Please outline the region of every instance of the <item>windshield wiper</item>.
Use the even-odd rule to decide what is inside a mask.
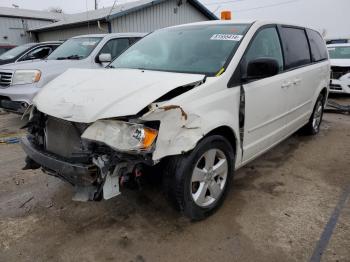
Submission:
[[[69,55],[71,56],[63,57],[57,57],[56,60],[78,60],[84,57],[77,55]]]

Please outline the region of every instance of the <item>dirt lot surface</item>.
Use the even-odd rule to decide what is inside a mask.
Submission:
[[[70,186],[53,177],[49,177],[40,171],[21,171],[24,164],[24,155],[19,144],[0,144],[0,261],[209,261],[310,261],[313,254],[316,262],[321,251],[323,261],[350,261],[350,115],[326,114],[320,134],[314,137],[306,137],[294,135],[263,156],[236,172],[235,179],[227,199],[217,213],[202,222],[192,223],[170,208],[157,187],[148,186],[144,191],[126,191],[121,196],[108,201],[81,203],[71,201],[72,191]],[[0,136],[19,136],[21,122],[18,116],[11,114],[1,114],[0,119]],[[350,99],[343,99],[346,103],[350,104]]]

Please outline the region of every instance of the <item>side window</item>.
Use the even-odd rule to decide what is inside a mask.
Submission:
[[[305,30],[303,29],[291,27],[281,27],[281,35],[285,58],[285,69],[291,69],[296,68],[311,63],[311,58],[308,41],[306,35]]]
[[[309,39],[311,50],[312,59],[315,63],[316,62],[328,59],[326,44],[324,40],[321,35],[317,32],[313,30],[307,29],[307,34]]]
[[[52,52],[52,48],[47,46],[44,47],[40,47],[31,51],[19,60],[22,61],[36,59],[42,59],[46,57]]]
[[[125,50],[130,46],[128,38],[120,38],[118,39],[114,39],[110,40],[104,45],[99,54],[106,53],[107,53],[111,54],[112,60],[118,56]]]
[[[245,63],[245,67],[251,61],[260,58],[270,58],[275,59],[278,63],[281,72],[283,69],[283,56],[280,42],[279,37],[277,31],[275,27],[269,27],[261,30],[257,33],[252,42],[248,50],[245,55],[243,62]]]

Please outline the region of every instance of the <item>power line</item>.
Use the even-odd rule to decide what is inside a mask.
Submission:
[[[248,1],[246,0],[233,0],[224,2],[219,1],[206,3],[201,2],[206,5],[212,5],[226,3],[226,2],[229,3],[227,2],[233,3],[245,1]]]
[[[114,0],[113,4],[111,8],[107,17],[107,19],[108,19],[112,12],[115,5],[117,1],[118,0]]]
[[[288,4],[293,3],[298,1],[300,0],[289,0],[291,1],[287,1],[279,3],[278,3],[267,5],[252,8],[242,9],[238,9],[234,11],[236,12],[244,12],[254,10],[262,9],[272,7]],[[219,5],[232,3],[234,1],[224,1],[226,2],[216,3],[214,4],[219,4]],[[213,5],[211,4],[206,4],[209,5]]]
[[[300,0],[289,0],[291,1],[287,1],[279,3],[267,5],[253,8],[249,8],[245,9],[236,10],[236,12],[244,12],[254,10],[262,9],[272,7],[279,6],[292,3],[299,1]]]
[[[88,5],[88,0],[85,1],[86,7],[86,15],[88,30],[89,35],[90,33],[90,25],[89,16],[88,12],[89,14]]]

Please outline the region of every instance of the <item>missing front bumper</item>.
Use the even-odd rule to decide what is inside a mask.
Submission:
[[[59,178],[70,183],[74,188],[75,194],[72,200],[81,201],[96,200],[109,199],[120,194],[120,190],[119,185],[121,176],[132,173],[135,167],[139,161],[129,159],[129,161],[122,161],[118,158],[105,155],[92,158],[92,164],[75,163],[69,162],[61,157],[43,150],[34,144],[31,137],[27,136],[21,140],[22,147],[29,159],[35,163],[35,168],[41,167],[45,173]]]
[[[49,174],[60,178],[66,181],[75,186],[89,186],[93,184],[96,180],[97,176],[97,168],[94,164],[88,165],[89,164],[72,163],[65,161],[54,155],[43,151],[34,145],[31,141],[29,137],[24,137],[26,138],[22,138],[21,143],[23,149],[29,158],[36,162],[38,164]]]

